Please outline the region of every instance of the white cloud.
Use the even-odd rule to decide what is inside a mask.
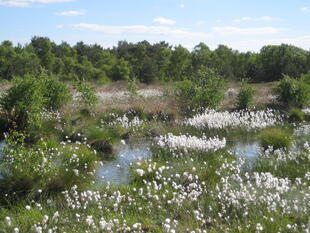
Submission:
[[[272,21],[277,19],[268,16],[264,16],[262,17],[257,18],[249,17],[243,17],[238,19],[234,19],[233,22],[240,23],[238,22],[247,21]]]
[[[40,4],[57,3],[70,2],[75,0],[0,0],[0,5],[4,6],[19,7],[28,7],[32,5],[33,4],[40,3]]]
[[[64,28],[64,25],[63,24],[58,24],[60,25],[56,25],[57,30],[58,29],[60,29]]]
[[[181,3],[183,4],[180,4],[180,8],[185,8],[185,4]]]
[[[58,16],[76,16],[83,15],[87,12],[83,10],[77,11],[76,11],[70,10],[72,11],[67,11],[54,13]]]
[[[310,10],[310,8],[308,7],[303,7],[299,9],[304,12],[309,12]]]
[[[148,26],[142,25],[120,26],[112,26],[93,24],[79,23],[81,24],[77,24],[71,25],[73,28],[92,31],[102,32],[108,34],[120,34],[127,33],[125,34],[131,33],[135,34],[154,35],[160,35],[176,37],[184,37],[197,38],[206,39],[212,37],[212,35],[207,33],[192,32],[184,29],[174,29],[169,27],[163,26]]]
[[[176,23],[174,20],[163,18],[165,17],[158,17],[160,18],[155,18],[153,21],[153,22],[166,25],[172,25]]]
[[[232,34],[239,35],[258,35],[275,34],[281,31],[281,29],[272,27],[261,27],[245,28],[233,27],[228,26],[224,27],[212,27],[212,30],[217,33],[224,35],[228,35]]]
[[[302,48],[306,50],[309,50],[310,46],[310,35],[302,35],[304,36],[296,37],[288,37],[259,39],[260,40],[254,39],[245,40],[233,41],[227,41],[226,44],[228,44],[233,47],[238,49],[241,51],[259,51],[263,46],[268,45],[279,45],[284,43],[287,44],[291,44]]]
[[[205,24],[206,22],[202,20],[200,20],[196,22],[196,25],[200,26],[201,25]]]

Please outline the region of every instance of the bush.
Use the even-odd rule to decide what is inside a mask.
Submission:
[[[42,77],[43,92],[43,96],[44,96],[46,100],[45,107],[49,110],[56,110],[63,106],[65,104],[72,100],[72,96],[69,89],[66,85],[61,82],[54,76],[48,76],[46,75]]]
[[[32,125],[38,126],[41,122],[39,121],[41,120],[40,113],[44,108],[46,100],[43,95],[43,90],[42,86],[35,77],[31,76],[26,76],[22,79],[16,79],[13,85],[0,99],[0,104],[1,108],[6,116],[11,127],[15,127],[19,130],[23,130]]]
[[[68,88],[55,77],[47,76],[44,72],[36,76],[27,75],[22,78],[15,79],[12,86],[4,95],[0,97],[0,107],[4,113],[5,116],[8,120],[8,124],[18,130],[28,130],[30,129],[35,130],[41,127],[42,121],[42,112],[45,110],[56,110],[66,103],[72,98]]]
[[[305,115],[302,111],[302,110],[298,108],[294,108],[290,110],[289,115],[289,120],[295,122],[299,122],[304,121],[305,117]]]
[[[200,69],[192,76],[191,80],[186,80],[182,82],[177,85],[175,94],[178,101],[180,105],[187,108],[190,110],[200,108],[213,108],[217,107],[219,103],[220,103],[224,96],[225,86],[225,82],[223,78],[212,69]]]
[[[306,73],[308,74],[302,74],[300,78],[301,80],[309,85],[310,85],[310,72]]]
[[[242,82],[242,85],[240,90],[237,96],[237,108],[240,109],[246,109],[250,107],[252,103],[255,92],[255,88],[254,88],[249,84],[245,82]]]
[[[289,107],[298,107],[300,108],[308,104],[310,100],[310,86],[301,79],[296,79],[292,78],[289,76],[285,75],[283,79],[279,82],[277,86],[275,87],[274,92],[277,97],[277,100],[283,105]]]
[[[89,106],[91,106],[97,103],[98,99],[98,98],[94,89],[95,88],[90,87],[86,82],[82,81],[77,81],[74,85],[75,88],[78,93],[78,101],[82,104]]]
[[[282,148],[284,148],[288,149],[290,146],[292,142],[292,138],[291,133],[287,130],[276,128],[269,128],[271,129],[267,129],[261,132],[259,136],[260,141],[263,148],[266,149],[270,146],[272,146],[274,150]]]
[[[137,96],[138,96],[138,89],[139,91],[138,84],[138,80],[135,78],[130,78],[128,81],[128,90],[130,94],[132,97]]]
[[[195,87],[192,81],[188,80],[184,80],[184,81],[177,83],[175,92],[176,98],[179,104],[184,107],[189,104],[190,100],[191,100],[194,98],[195,94]]]

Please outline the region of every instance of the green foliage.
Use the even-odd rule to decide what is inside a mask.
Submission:
[[[255,162],[253,168],[253,172],[268,172],[272,174],[277,177],[286,178],[290,178],[288,179],[294,180],[297,178],[304,177],[307,172],[309,172],[309,165],[310,161],[309,157],[306,152],[300,151],[298,155],[295,159],[289,160],[290,159],[284,160],[278,159],[278,155],[275,153],[270,156],[271,157],[265,158],[261,158]]]
[[[32,76],[27,76],[22,79],[16,79],[13,85],[5,94],[1,96],[0,101],[0,105],[2,110],[6,116],[10,125],[18,129],[23,130],[30,126],[39,126],[41,122],[41,117],[40,112],[44,109],[46,101],[43,95],[43,87],[38,80],[38,79]]]
[[[15,193],[17,196],[23,196],[40,189],[46,192],[55,192],[64,190],[71,187],[74,185],[80,185],[89,180],[89,176],[87,172],[94,168],[94,163],[98,157],[85,145],[74,144],[61,146],[54,142],[46,142],[42,140],[40,141],[31,148],[27,147],[24,143],[27,136],[21,133],[13,132],[6,138],[7,145],[5,149],[5,153],[6,155],[2,162],[2,178],[0,181],[1,190],[6,190],[6,193],[11,194]],[[57,155],[53,154],[54,149],[58,151]],[[17,198],[13,196],[11,198]]]
[[[98,98],[96,94],[95,89],[88,85],[86,82],[82,81],[77,81],[74,86],[77,92],[78,101],[82,104],[89,106],[91,106],[97,103],[98,102]]]
[[[100,77],[96,82],[98,85],[103,86],[101,85],[106,85],[110,83],[111,83],[111,81],[108,77],[104,76]]]
[[[114,81],[123,80],[128,80],[131,71],[128,62],[123,59],[119,59],[115,64],[111,70],[111,72],[110,70],[111,76]]]
[[[117,46],[112,49],[103,49],[99,44],[88,45],[82,42],[72,46],[65,42],[58,44],[52,42],[49,38],[36,36],[31,39],[31,42],[22,47],[21,45],[14,47],[11,41],[3,41],[0,46],[0,77],[10,81],[15,76],[23,76],[27,74],[36,74],[42,67],[50,73],[61,76],[63,80],[73,80],[77,76],[88,81],[97,81],[103,78],[107,78],[111,80],[127,80],[131,77],[136,77],[140,82],[151,83],[158,80],[171,81],[181,81],[197,70],[209,67],[218,71],[221,76],[233,80],[250,77],[254,82],[281,80],[282,74],[298,77],[302,74],[306,74],[310,69],[310,52],[291,45],[283,44],[278,46],[272,45],[264,46],[259,53],[247,52],[240,52],[220,44],[215,50],[211,50],[205,43],[199,43],[192,52],[181,46],[174,47],[163,41],[153,44],[146,41],[131,43],[120,41]]]
[[[278,101],[283,105],[289,107],[302,107],[309,103],[310,99],[310,86],[305,83],[301,80],[295,79],[287,75],[286,74],[283,78],[274,89],[274,93],[277,97]]]
[[[306,73],[308,74],[302,74],[300,78],[303,82],[308,84],[309,86],[310,84],[310,72]]]
[[[138,82],[136,78],[130,78],[128,81],[128,90],[131,96],[133,96],[133,97],[138,95],[138,89],[139,91]]]
[[[224,79],[213,70],[211,69],[202,69],[204,70],[199,70],[193,75],[192,80],[186,80],[182,82],[177,85],[175,94],[178,101],[184,109],[211,108],[216,108],[223,98],[225,89],[225,83]]]
[[[114,126],[116,127],[105,127],[104,129],[100,129],[95,127],[89,128],[86,133],[86,136],[90,142],[103,141],[113,144],[119,141],[123,132],[123,131],[120,127]]]
[[[169,71],[169,76],[171,76],[173,80],[177,81],[182,80],[187,76],[189,69],[191,61],[190,59],[190,55],[189,51],[185,48],[181,46],[177,46],[172,53],[170,62]]]
[[[259,58],[257,62],[260,67],[261,73],[258,78],[259,80],[264,81],[269,81],[280,80],[284,74],[295,77],[299,77],[302,73],[306,73],[309,69],[309,62],[307,57],[309,56],[309,52],[300,48],[290,45],[282,44],[278,46],[268,45],[270,46],[265,46],[260,50]]]
[[[42,90],[44,98],[46,99],[45,106],[46,109],[51,110],[56,110],[63,106],[65,104],[72,100],[72,96],[68,87],[63,83],[59,81],[57,77],[53,76],[47,76],[46,74],[42,74],[40,78],[41,85],[43,86],[43,90]]]
[[[177,83],[175,91],[176,98],[180,105],[184,107],[185,107],[188,105],[190,105],[190,101],[195,97],[195,86],[193,82],[189,80],[185,80],[178,83]]]
[[[282,148],[288,149],[291,145],[292,141],[292,137],[290,132],[288,130],[277,128],[271,128],[265,130],[260,133],[259,137],[261,145],[266,149],[270,146],[272,146],[274,150]]]
[[[19,130],[34,130],[40,128],[42,121],[42,112],[45,110],[57,110],[71,99],[71,95],[69,89],[55,77],[49,76],[43,72],[37,76],[27,75],[23,78],[15,79],[13,85],[5,94],[0,97],[0,107],[4,113],[8,120],[9,125]]]
[[[237,96],[237,108],[240,109],[246,109],[250,107],[252,103],[254,95],[256,90],[251,85],[244,81],[243,80],[242,85]]]
[[[305,119],[305,115],[302,111],[301,109],[297,108],[292,108],[289,113],[289,119],[292,121],[296,122],[300,122],[304,120]]]

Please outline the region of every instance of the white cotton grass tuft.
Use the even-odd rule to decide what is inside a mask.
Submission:
[[[310,107],[302,109],[302,111],[305,115],[309,115],[310,117]]]
[[[202,152],[211,151],[216,151],[225,147],[226,145],[226,138],[220,139],[217,137],[212,138],[208,138],[204,135],[201,139],[195,136],[191,136],[185,135],[176,136],[170,133],[169,134],[162,136],[160,136],[158,140],[157,145],[163,148],[169,148],[169,150],[173,152],[180,151],[188,152],[189,151],[204,151]]]
[[[191,118],[185,120],[184,124],[188,126],[192,126],[197,128],[220,129],[238,128],[239,127],[244,129],[248,131],[253,130],[261,129],[275,125],[281,123],[283,117],[277,112],[273,110],[268,109],[264,111],[242,111],[230,112],[226,111],[222,112],[219,112],[215,110],[206,109],[202,114],[199,114]]]

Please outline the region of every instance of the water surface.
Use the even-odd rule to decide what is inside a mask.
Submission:
[[[117,151],[114,160],[110,161],[104,161],[102,165],[99,166],[96,173],[97,181],[99,184],[108,182],[116,185],[129,183],[130,179],[130,167],[132,163],[141,160],[146,159],[151,157],[151,152],[149,148],[150,143],[146,142],[136,142],[128,144],[122,145]]]
[[[3,149],[5,146],[5,141],[3,140],[4,141],[0,141],[0,159],[3,155]]]
[[[260,145],[258,141],[237,141],[232,147],[232,151],[237,155],[243,157],[251,158],[255,158],[259,156],[259,151]]]

